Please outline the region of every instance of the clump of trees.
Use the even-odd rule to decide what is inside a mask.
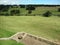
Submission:
[[[35,7],[33,6],[26,6],[26,10],[28,10],[28,14],[31,14],[33,9],[34,11],[35,9]]]
[[[8,11],[9,7],[8,5],[0,5],[0,12],[4,12]]]
[[[25,5],[20,5],[20,8],[25,8]]]
[[[19,15],[20,14],[20,10],[11,10],[10,14],[11,12],[11,15],[17,15],[18,14]]]
[[[28,6],[27,5],[26,10],[35,10],[35,7],[33,6]]]
[[[28,10],[28,14],[31,14],[33,12],[30,10]]]
[[[51,16],[52,13],[50,11],[46,11],[43,15],[44,17],[48,17]]]

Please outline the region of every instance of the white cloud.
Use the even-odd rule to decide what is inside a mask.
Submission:
[[[0,0],[0,4],[14,4],[18,2],[15,0]]]
[[[8,1],[3,1],[5,3]]]
[[[16,4],[27,3],[31,3],[33,1],[31,0],[0,0],[0,4]]]

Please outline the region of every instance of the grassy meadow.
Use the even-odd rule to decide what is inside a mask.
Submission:
[[[0,45],[24,45],[21,43],[17,43],[16,41],[10,40],[0,40]]]
[[[13,35],[18,32],[26,32],[37,36],[45,38],[51,40],[58,42],[60,42],[60,17],[57,16],[60,15],[60,12],[58,12],[58,8],[60,8],[60,6],[52,7],[46,7],[42,6],[40,7],[36,7],[34,11],[33,9],[31,14],[28,14],[28,9],[27,11],[26,8],[21,8],[18,6],[16,7],[11,7],[6,11],[1,11],[0,14],[0,38],[9,37]],[[23,43],[17,43],[16,41],[12,40],[0,40],[0,45],[23,45]],[[46,11],[50,11],[52,13],[50,17],[44,17],[42,16]],[[16,13],[11,14],[12,9],[13,10],[19,10],[19,13],[15,14]],[[24,15],[26,15],[27,13],[27,16]],[[3,9],[4,9],[4,8],[3,7]],[[4,15],[5,15],[5,16],[4,17]],[[18,16],[17,17],[17,15],[18,15]],[[35,15],[37,16],[34,16]],[[40,15],[41,15],[41,16],[40,17]],[[55,15],[56,15],[56,16],[55,17]]]
[[[59,42],[60,42],[60,17],[54,16],[49,17],[35,16],[0,16],[0,38],[3,37],[9,37],[14,34],[18,32],[25,32],[30,33],[34,35],[38,36],[52,40]]]

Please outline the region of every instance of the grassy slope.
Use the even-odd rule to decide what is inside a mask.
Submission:
[[[21,43],[17,43],[16,41],[10,40],[6,40],[8,41],[4,40],[0,40],[0,45],[24,45]]]
[[[26,32],[39,36],[49,39],[56,40],[60,41],[60,18],[58,17],[42,17],[34,16],[36,17],[32,16],[0,16],[0,37],[5,37],[10,36],[15,33],[18,32],[22,32],[20,31]],[[7,32],[4,32],[5,31]],[[9,34],[8,35],[8,33],[9,33]],[[11,33],[12,33],[12,34],[11,35]]]

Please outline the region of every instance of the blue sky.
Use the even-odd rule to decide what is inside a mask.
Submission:
[[[59,4],[60,6],[60,0],[0,0],[0,4],[13,4],[11,5],[15,4],[19,5],[20,4]]]

